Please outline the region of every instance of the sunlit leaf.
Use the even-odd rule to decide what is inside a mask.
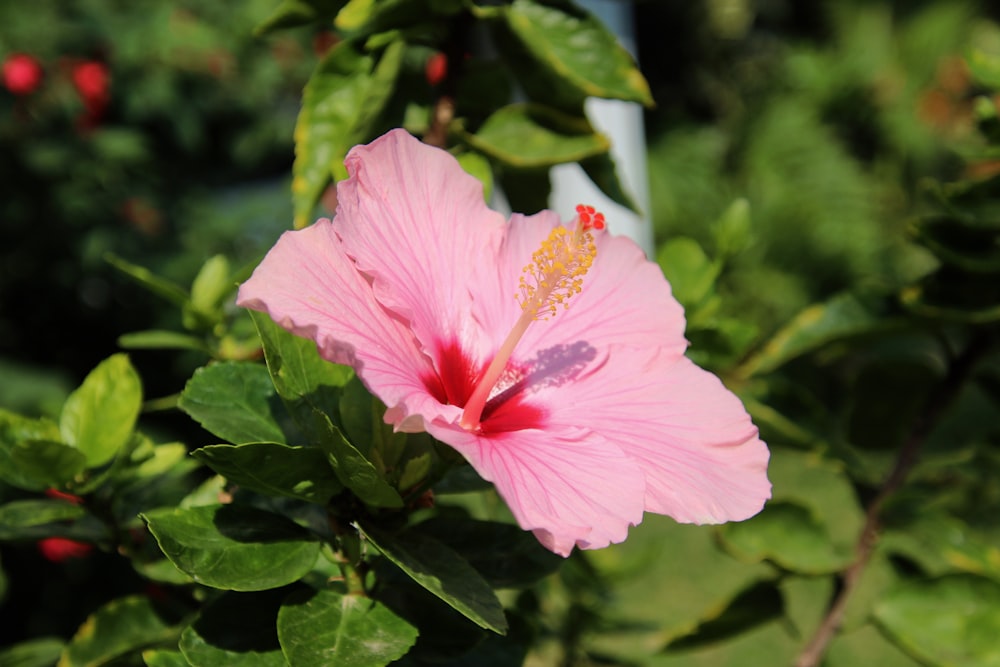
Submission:
[[[268,442],[285,443],[285,435],[277,420],[276,412],[280,414],[282,408],[267,370],[263,365],[249,362],[223,362],[198,369],[186,385],[178,403],[179,407],[214,435],[233,443]]]
[[[89,617],[66,646],[59,662],[59,667],[94,667],[108,663],[114,659],[140,649],[176,639],[179,630],[174,626],[177,619],[165,618],[164,613],[154,607],[149,598],[138,596],[116,599],[105,605]]]

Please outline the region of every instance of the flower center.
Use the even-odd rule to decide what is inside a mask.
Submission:
[[[533,254],[531,263],[524,267],[519,283],[517,299],[523,311],[475,387],[463,411],[460,423],[466,430],[474,430],[479,427],[483,411],[490,394],[504,370],[518,343],[533,321],[548,319],[557,314],[559,305],[567,309],[569,299],[582,291],[583,277],[592,265],[597,251],[592,232],[604,230],[605,226],[604,215],[590,206],[578,205],[576,209],[577,215],[570,230],[561,225],[556,227]]]

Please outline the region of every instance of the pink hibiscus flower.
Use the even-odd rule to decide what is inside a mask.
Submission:
[[[565,557],[574,547],[597,548],[622,541],[646,511],[668,515],[681,522],[710,523],[745,519],[757,513],[771,493],[766,474],[768,452],[739,400],[714,377],[685,358],[684,315],[661,272],[631,240],[603,233],[603,216],[584,206],[568,227],[550,210],[528,217],[515,214],[509,222],[484,204],[481,186],[446,152],[423,144],[402,130],[394,130],[368,145],[354,148],[345,160],[351,178],[339,184],[337,217],[283,235],[239,291],[238,305],[265,312],[291,332],[314,340],[324,359],[352,366],[361,380],[388,408],[384,419],[401,431],[425,431],[459,451],[482,477],[492,482],[522,527],[533,532],[543,545]]]

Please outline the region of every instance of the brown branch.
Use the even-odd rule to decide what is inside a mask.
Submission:
[[[816,632],[794,663],[794,667],[816,667],[820,663],[829,643],[835,636],[842,623],[849,602],[872,556],[879,537],[881,512],[885,503],[903,484],[919,457],[920,448],[942,415],[957,397],[977,362],[989,346],[988,337],[981,335],[972,340],[951,366],[948,373],[927,399],[925,408],[917,419],[909,436],[901,448],[893,467],[867,509],[864,524],[855,549],[855,559],[841,575],[841,588]]]

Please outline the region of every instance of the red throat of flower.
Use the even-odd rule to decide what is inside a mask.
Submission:
[[[533,321],[548,319],[556,315],[560,306],[564,309],[568,307],[568,301],[583,289],[583,278],[592,265],[597,253],[593,233],[605,230],[605,216],[592,207],[580,204],[576,208],[577,215],[569,229],[561,225],[555,228],[532,255],[531,263],[525,266],[519,281],[517,298],[523,312],[497,351],[492,361],[476,385],[462,413],[460,425],[467,430],[479,429],[482,413],[491,392],[504,370],[518,343]]]

